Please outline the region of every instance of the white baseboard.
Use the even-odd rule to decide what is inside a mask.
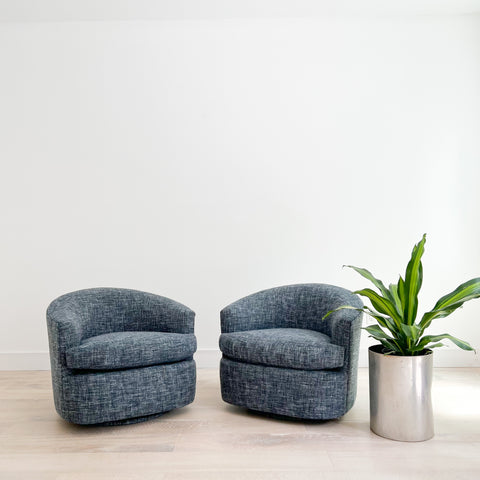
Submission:
[[[0,352],[0,370],[50,370],[49,352]],[[480,367],[480,355],[456,349],[443,348],[434,351],[434,367]],[[218,368],[221,355],[220,350],[211,348],[213,349],[200,349],[196,352],[194,357],[198,368]],[[367,349],[363,348],[360,350],[359,367],[368,367],[368,353]]]
[[[50,361],[48,352],[0,352],[0,370],[50,370]]]

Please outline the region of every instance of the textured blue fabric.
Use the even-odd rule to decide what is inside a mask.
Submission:
[[[231,349],[228,354],[224,352],[220,367],[222,397],[226,402],[259,411],[308,419],[328,419],[341,417],[353,406],[356,395],[358,356],[362,313],[355,310],[341,310],[322,320],[327,312],[343,305],[348,305],[359,308],[363,305],[359,297],[342,288],[324,284],[297,284],[269,289],[244,297],[221,310],[221,325],[222,335],[237,332],[272,329],[304,329],[316,331],[328,336],[331,342],[343,350],[343,364],[338,368],[332,369],[320,368],[311,370],[293,363],[294,356],[289,354],[289,368],[265,365],[267,352],[260,353],[263,345],[257,344],[258,338],[253,338],[242,347],[240,355]],[[246,360],[244,353],[250,349],[263,359],[259,363]],[[221,345],[225,346],[223,339]]]
[[[225,356],[242,362],[297,369],[314,370],[341,368],[344,362],[344,347],[332,344],[328,336],[319,332],[306,329],[284,328],[274,328],[226,333],[220,334],[220,348]]]
[[[195,394],[196,370],[194,360],[175,363],[123,370],[105,371],[81,371],[71,376],[64,377],[60,415],[70,422],[80,424],[98,424],[148,416],[182,407],[193,402]]]
[[[167,298],[139,291],[114,288],[95,288],[70,293],[62,296],[53,301],[47,309],[47,321],[54,400],[57,411],[64,419],[77,424],[99,424],[126,421],[133,421],[189,404],[194,400],[196,375],[195,364],[191,357],[195,348],[194,337],[194,312],[187,307]],[[86,346],[92,355],[90,362],[97,367],[78,369],[71,369],[68,362],[82,357],[82,361],[89,364],[81,345]],[[155,332],[180,335],[186,339],[181,342],[190,353],[177,355],[182,348],[173,345],[171,336],[156,335]],[[145,364],[122,370],[119,365],[126,360]],[[146,352],[154,336],[157,340],[155,357]],[[103,337],[112,340],[103,342],[107,352],[102,355],[98,347]],[[134,345],[133,337],[146,341],[147,345]],[[171,352],[162,357],[160,337],[164,347]],[[180,361],[171,360],[175,355],[185,357]],[[96,369],[102,362],[107,368],[100,370]],[[119,348],[123,341],[126,351]],[[112,358],[116,351],[120,357]],[[157,364],[150,363],[155,358]]]
[[[338,372],[334,370],[301,370],[264,366],[239,362],[223,357],[220,364],[221,390],[223,400],[234,405],[246,407],[253,410],[298,418],[314,420],[340,418],[345,412],[345,397],[339,398],[339,392],[345,392],[347,387],[347,372]]]
[[[73,369],[87,369],[108,370],[129,368],[176,362],[187,359],[191,359],[196,349],[196,337],[192,334],[185,334],[158,332],[114,332],[85,339],[79,346],[69,348],[66,352],[66,367]]]

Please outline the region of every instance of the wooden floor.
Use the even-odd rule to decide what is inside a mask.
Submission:
[[[342,420],[315,423],[272,419],[223,403],[220,397],[218,370],[198,370],[197,398],[193,404],[146,423],[120,427],[78,427],[65,422],[54,412],[49,371],[0,372],[0,476],[1,480],[20,479],[38,480],[47,479],[118,479],[167,480],[214,479],[243,480],[263,479],[296,480],[397,480],[401,479],[472,480],[480,479],[480,368],[461,369],[435,369],[433,389],[436,435],[431,441],[417,443],[404,443],[385,440],[369,431],[368,395],[368,371],[360,368],[357,403]]]

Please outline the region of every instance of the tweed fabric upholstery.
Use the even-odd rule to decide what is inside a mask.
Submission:
[[[62,296],[53,301],[47,309],[47,318],[53,391],[56,410],[64,420],[80,424],[99,424],[125,421],[131,422],[192,403],[195,395],[196,370],[192,355],[196,345],[194,341],[194,312],[187,307],[168,298],[134,290],[111,288],[95,288],[70,293]],[[72,369],[67,362],[85,353],[80,350],[82,345],[86,345],[95,356],[91,361],[92,365],[100,366],[105,361],[105,369],[92,368]],[[155,348],[157,356],[154,364],[149,364],[154,357],[142,351],[142,346],[136,345],[137,353],[133,354],[133,337],[152,343],[154,339],[145,333],[153,334],[158,343]],[[179,349],[172,347],[172,336],[155,335],[158,333],[168,333],[182,335],[185,350],[180,361],[171,360],[170,354]],[[142,355],[146,364],[122,369],[119,365],[128,359],[138,361]],[[99,347],[99,336],[112,340],[103,343],[109,352],[102,357],[92,345]],[[117,347],[122,343],[131,347],[126,352]],[[162,347],[161,341],[169,353],[160,354]],[[119,358],[111,358],[115,351],[119,354]]]
[[[63,387],[63,392],[61,416],[72,423],[83,424],[98,424],[148,416],[178,408],[193,402],[195,393],[196,370],[194,360],[150,367],[110,371],[81,371],[68,378],[67,384]]]
[[[261,362],[251,362],[231,349],[227,353],[224,341],[219,344],[224,348],[220,368],[222,398],[229,403],[259,411],[307,419],[326,419],[337,418],[345,414],[353,405],[356,395],[358,356],[362,313],[355,310],[341,310],[322,320],[327,312],[343,305],[348,305],[359,308],[363,305],[359,297],[346,289],[326,284],[297,284],[265,290],[243,298],[224,308],[221,312],[221,325],[222,335],[237,332],[272,329],[307,329],[326,335],[331,343],[343,350],[343,362],[339,367],[329,368],[325,366],[309,370],[299,363],[296,367],[292,366],[293,356],[289,358],[289,367],[267,365],[264,357]],[[241,351],[262,349],[261,345],[255,345],[253,337],[250,345],[243,345]],[[263,356],[269,355],[264,351]]]
[[[196,349],[196,337],[192,334],[185,334],[158,332],[115,332],[97,336],[84,340],[81,344],[66,351],[66,367],[73,369],[85,369],[108,370],[138,367],[175,362],[187,359],[191,359]]]
[[[346,390],[346,375],[332,370],[303,370],[272,367],[239,362],[222,357],[220,365],[222,399],[226,402],[258,411],[305,419],[327,419],[338,418],[344,414],[344,402],[331,401],[338,396],[338,392]]]
[[[226,333],[220,335],[220,349],[226,357],[232,358],[243,362],[288,368],[310,370],[317,370],[339,368],[343,366],[344,358],[344,347],[333,344],[328,336],[319,332],[306,329],[282,328],[265,329]]]

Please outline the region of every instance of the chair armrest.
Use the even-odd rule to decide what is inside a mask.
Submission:
[[[344,347],[345,351],[344,364],[343,368],[347,373],[347,385],[346,408],[347,410],[352,407],[356,397],[357,383],[357,373],[361,330],[363,315],[363,311],[348,309],[343,309],[333,313],[324,320],[333,343]],[[342,304],[349,305],[360,309],[364,305],[358,296],[351,294],[351,300]],[[331,308],[337,308],[342,305],[336,305]]]
[[[327,324],[327,331],[328,331],[333,343],[345,347],[346,350],[350,350],[352,338],[356,338],[359,334],[361,327],[363,315],[361,311],[345,309],[333,313],[323,321]],[[358,305],[352,305],[356,307]],[[358,308],[362,308],[359,305]]]
[[[51,357],[52,362],[59,363],[65,366],[65,353],[68,349],[81,343],[83,336],[83,322],[78,312],[66,305],[62,305],[54,301],[48,308],[46,313],[48,337]]]
[[[144,302],[148,297],[148,301],[138,310],[141,314],[138,321],[141,323],[147,318],[149,323],[143,325],[146,330],[153,330],[173,333],[194,334],[194,328],[195,312],[188,307],[180,303],[165,297],[151,294],[145,294],[149,297],[143,296]],[[147,315],[143,317],[147,312]]]

